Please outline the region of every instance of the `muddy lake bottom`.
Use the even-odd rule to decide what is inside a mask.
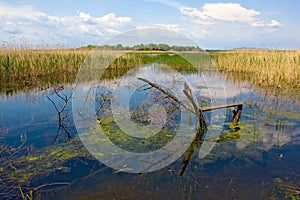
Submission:
[[[37,91],[17,92],[11,95],[0,94],[0,142],[1,148],[0,195],[1,199],[22,199],[20,188],[24,194],[28,196],[32,193],[34,199],[203,199],[300,199],[300,115],[299,94],[289,94],[278,91],[258,89],[244,81],[237,84],[235,80],[227,80],[220,74],[203,73],[201,77],[205,77],[207,84],[204,88],[197,75],[184,75],[185,79],[189,81],[195,95],[200,102],[203,97],[213,95],[209,99],[219,99],[224,97],[214,96],[215,86],[210,84],[220,80],[225,83],[226,93],[226,102],[248,102],[244,105],[238,128],[232,129],[230,123],[232,115],[230,109],[224,109],[224,114],[217,117],[223,119],[220,136],[221,138],[204,158],[198,158],[198,149],[194,153],[183,175],[180,175],[182,156],[170,165],[156,171],[145,173],[129,173],[107,167],[92,156],[84,146],[79,137],[73,118],[71,97],[62,115],[64,126],[69,134],[60,126],[57,113],[54,104],[59,108],[63,107],[65,103],[52,89]],[[58,90],[62,97],[69,97],[74,87],[74,85],[65,85]],[[137,78],[131,74],[129,78]],[[110,85],[108,80],[105,85]],[[211,117],[207,113],[206,118]],[[210,124],[212,129],[215,125]]]

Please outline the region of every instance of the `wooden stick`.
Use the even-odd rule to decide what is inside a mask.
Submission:
[[[205,111],[209,111],[217,109],[228,108],[230,108],[236,106],[240,106],[246,103],[244,102],[234,102],[236,103],[232,103],[220,105],[211,106],[201,107],[200,110]]]
[[[202,137],[205,132],[207,127],[206,123],[204,119],[202,110],[200,109],[199,108],[195,102],[192,95],[192,92],[187,83],[184,83],[184,87],[185,89],[183,91],[191,103],[198,118],[199,122],[199,127],[197,131],[196,135],[188,149],[186,151],[183,158],[182,163],[182,168],[180,172],[181,177],[183,175],[190,160],[192,156],[194,151],[198,148],[199,145],[202,140]]]
[[[233,124],[239,123],[238,122],[242,112],[243,104],[239,105],[238,106],[237,111],[233,112],[234,114],[232,121]]]
[[[206,130],[206,125],[202,112],[202,110],[198,107],[193,98],[191,89],[190,88],[187,83],[184,83],[184,88],[183,92],[186,96],[192,105],[193,108],[191,108],[182,101],[177,98],[169,92],[163,88],[159,86],[159,85],[148,80],[143,78],[138,78],[138,79],[147,83],[151,86],[157,89],[165,94],[171,99],[178,103],[188,110],[195,114],[199,121],[199,128],[194,139],[189,147],[186,151],[183,158],[182,163],[182,168],[180,174],[181,175],[183,175],[188,164],[191,158],[194,151],[194,150],[198,148],[199,141],[201,141],[201,139]]]
[[[188,164],[192,156],[194,151],[198,148],[199,144],[201,143],[203,134],[206,132],[207,127],[206,123],[204,119],[203,112],[218,109],[227,108],[231,108],[234,114],[232,121],[233,123],[237,123],[240,117],[242,110],[243,104],[245,103],[232,103],[221,105],[210,106],[199,108],[193,98],[192,92],[190,88],[187,83],[184,83],[184,88],[183,92],[186,96],[190,102],[192,106],[192,108],[191,108],[182,101],[177,98],[169,92],[155,83],[143,78],[138,78],[138,79],[147,83],[151,86],[157,89],[168,96],[168,97],[181,105],[186,109],[190,111],[195,114],[199,121],[199,128],[194,139],[189,147],[186,151],[183,158],[182,163],[182,168],[180,174],[181,175],[183,175]],[[238,106],[238,107],[237,111],[234,110],[233,106]]]
[[[186,109],[190,111],[195,114],[197,113],[192,109],[188,107],[188,106],[184,104],[184,102],[180,100],[169,92],[163,88],[159,86],[159,85],[148,80],[143,78],[138,78],[138,79],[147,83],[153,87],[157,89],[165,94],[170,98],[181,105]]]

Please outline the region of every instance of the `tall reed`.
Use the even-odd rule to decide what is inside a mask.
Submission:
[[[65,49],[57,49],[53,50],[41,49],[37,50],[27,49],[12,49],[8,50],[0,50],[0,80],[23,79],[30,76],[43,76],[64,73],[74,73],[76,72],[87,55],[89,51],[85,50]]]
[[[211,55],[219,70],[225,73],[229,77],[234,76],[235,80],[241,77],[253,84],[265,87],[292,88],[300,88],[300,50],[289,51],[269,50],[251,50],[241,49],[239,50],[223,51],[211,53]],[[73,75],[73,79],[87,56],[91,53],[91,49],[79,48],[81,49],[41,49],[9,48],[11,49],[0,48],[0,89],[4,87],[4,83],[8,83],[14,87],[18,87],[21,81],[25,85],[33,81],[33,78],[45,79],[59,77],[70,80],[70,75]],[[160,55],[156,57],[146,56],[142,53],[125,54],[120,58],[113,62],[110,68],[117,70],[118,74],[122,75],[120,71],[145,63],[149,63],[153,61],[174,66],[178,71],[184,71],[191,67],[176,56],[169,56],[165,53],[155,52]],[[189,59],[194,53],[188,53]]]
[[[282,87],[286,88],[293,87],[300,87],[300,50],[289,51],[271,50],[233,50],[229,51],[219,52],[215,54],[212,54],[212,57],[216,63],[219,70],[224,72],[227,74],[234,72],[240,73],[241,76],[247,75],[248,78],[251,83],[261,86],[268,86],[281,88]]]

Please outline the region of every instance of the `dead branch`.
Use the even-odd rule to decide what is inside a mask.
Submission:
[[[65,93],[63,97],[60,93],[60,91],[64,89],[63,87],[58,87],[60,88],[54,88],[54,92],[58,98],[62,100],[64,103],[60,109],[59,109],[54,101],[47,95],[48,100],[52,103],[57,113],[58,117],[58,125],[57,134],[54,141],[56,141],[56,140],[61,129],[67,134],[68,140],[69,140],[72,138],[71,133],[70,133],[65,125],[64,121],[67,117],[67,113],[66,116],[62,117],[62,113],[64,112],[66,107],[67,107],[68,103],[72,96],[72,91],[69,96],[65,95]]]
[[[200,109],[199,108],[195,102],[193,98],[192,92],[187,83],[185,81],[184,86],[185,89],[183,91],[184,93],[187,97],[191,103],[194,109],[194,112],[198,118],[199,122],[200,128],[206,129],[207,126],[204,119],[202,110]]]
[[[190,111],[195,114],[198,119],[199,123],[199,127],[197,131],[196,135],[190,146],[186,151],[183,158],[182,163],[182,169],[179,175],[183,175],[195,149],[197,149],[201,140],[202,137],[205,132],[207,127],[203,116],[202,110],[200,109],[199,108],[195,102],[192,94],[192,90],[190,88],[187,83],[184,83],[184,88],[183,92],[186,96],[190,102],[192,106],[192,108],[191,108],[182,101],[177,98],[169,92],[163,88],[159,86],[159,85],[148,80],[143,78],[138,78],[138,79],[147,83],[151,86],[157,89],[163,93],[167,95],[167,97],[168,97],[178,103],[186,109]]]
[[[51,186],[60,185],[70,185],[70,183],[68,182],[54,182],[52,183],[44,184],[31,189],[34,191],[36,191],[42,188]]]
[[[169,92],[163,88],[159,86],[159,85],[148,80],[143,78],[138,78],[138,79],[147,83],[151,86],[157,89],[168,96],[168,97],[181,105],[186,109],[190,111],[195,114],[196,114],[196,112],[188,106],[182,101],[180,100]]]

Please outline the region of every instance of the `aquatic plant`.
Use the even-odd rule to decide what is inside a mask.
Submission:
[[[276,178],[275,177],[274,182],[278,188],[278,189],[284,193],[286,198],[293,200],[299,200],[300,198],[300,187],[299,183],[293,183],[292,181],[288,180],[284,180],[280,178]]]

